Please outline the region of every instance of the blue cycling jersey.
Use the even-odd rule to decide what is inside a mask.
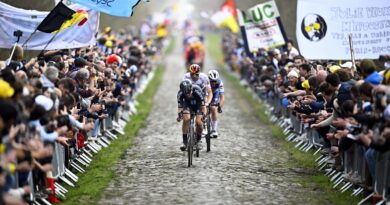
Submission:
[[[219,94],[223,94],[224,92],[224,86],[222,80],[218,79],[215,83],[210,83],[210,84],[212,91],[213,95],[214,93]]]
[[[224,86],[222,80],[219,79],[215,81],[210,81],[210,86],[212,90],[213,96],[211,103],[214,104],[218,104],[220,100],[220,94],[221,96],[224,92]]]

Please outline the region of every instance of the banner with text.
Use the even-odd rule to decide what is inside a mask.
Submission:
[[[267,49],[282,46],[286,44],[286,39],[282,29],[283,29],[281,24],[280,17],[277,7],[274,1],[270,1],[265,3],[259,4],[253,7],[246,11],[237,10],[238,18],[239,22],[243,35],[246,40],[249,52],[255,52],[261,48]]]
[[[46,12],[31,10],[27,10],[14,7],[4,3],[0,2],[0,48],[12,48],[12,47],[17,39],[14,35],[14,32],[19,30],[23,32],[19,42],[23,44],[50,12]],[[99,12],[74,4],[70,8],[75,11],[82,9],[87,11],[89,17],[87,22],[83,26],[74,25],[58,33],[46,49],[48,50],[57,49],[76,48],[94,45],[96,41],[95,35],[98,31],[99,25]],[[42,50],[53,37],[56,34],[50,33],[46,33],[38,31],[31,38],[24,48],[26,50]]]
[[[105,13],[110,15],[117,16],[127,17],[131,16],[133,12],[133,8],[141,1],[139,0],[70,0],[72,1],[79,4],[91,9]]]
[[[348,37],[352,33],[353,44],[356,59],[360,59],[367,58],[376,59],[382,54],[390,54],[390,0],[375,0],[371,1],[363,0],[319,0],[315,1],[309,0],[298,0],[296,34],[300,50],[303,56],[310,59],[351,59]]]

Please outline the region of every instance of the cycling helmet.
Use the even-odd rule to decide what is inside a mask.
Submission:
[[[183,80],[180,84],[180,90],[185,94],[189,94],[192,90],[192,82],[190,80],[187,79]]]
[[[191,66],[190,64],[189,71],[191,74],[199,74],[200,72],[200,66],[197,64],[192,64]]]
[[[210,80],[217,81],[215,80],[219,79],[219,75],[218,71],[214,70],[210,70],[208,73],[208,76]]]

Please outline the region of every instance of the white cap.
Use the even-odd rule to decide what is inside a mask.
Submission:
[[[348,62],[343,63],[345,64],[340,64],[340,67],[344,68],[348,68],[351,69],[353,65],[352,62],[348,61]]]
[[[131,65],[133,66],[129,66],[131,67],[129,68],[132,73],[134,73],[138,71],[138,67],[135,65]]]
[[[294,77],[299,78],[299,74],[294,70],[292,70],[288,73],[287,77]]]
[[[52,109],[54,104],[53,100],[52,99],[48,97],[43,95],[40,95],[35,98],[35,103],[42,106],[46,111],[48,111]]]

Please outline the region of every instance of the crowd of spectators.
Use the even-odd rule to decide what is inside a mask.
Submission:
[[[73,49],[44,51],[37,57],[25,59],[23,47],[17,46],[11,58],[0,61],[0,131],[1,135],[0,154],[0,185],[1,189],[0,204],[27,204],[30,192],[53,203],[59,202],[55,195],[54,180],[52,174],[53,166],[52,159],[55,152],[55,144],[61,144],[65,151],[65,166],[70,170],[69,163],[88,142],[93,142],[103,135],[102,120],[109,118],[113,119],[118,117],[118,109],[129,109],[134,113],[134,96],[139,90],[142,83],[155,68],[153,59],[159,51],[156,47],[156,39],[152,28],[147,35],[140,36],[135,32],[125,30],[114,33],[111,28],[107,27],[98,36],[97,44],[89,47]]]
[[[344,173],[345,178],[358,178],[344,169],[346,163],[344,156],[355,144],[362,148],[359,156],[365,161],[364,169],[367,169],[369,174],[355,182],[370,192],[375,191],[374,185],[378,168],[378,157],[390,151],[390,56],[382,56],[376,61],[365,59],[357,61],[355,68],[351,61],[342,62],[330,61],[317,61],[304,58],[294,46],[290,40],[285,48],[266,50],[259,50],[252,58],[246,55],[242,39],[236,35],[228,33],[223,36],[222,45],[224,53],[224,60],[231,70],[239,75],[242,85],[248,86],[266,102],[272,102],[267,106],[272,110],[275,106],[275,100],[290,116],[280,110],[274,113],[279,120],[285,117],[298,119],[306,130],[315,130],[321,139],[321,153],[329,157],[328,162],[329,169]],[[387,169],[383,168],[385,161],[381,161],[381,172],[386,171],[387,179],[384,183],[389,187],[390,169],[387,161]],[[297,136],[298,141],[305,136]]]

